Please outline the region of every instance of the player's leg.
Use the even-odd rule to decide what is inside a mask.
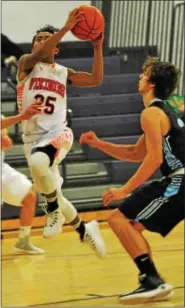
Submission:
[[[36,200],[36,194],[30,190],[26,195],[22,201],[21,203],[22,205],[20,213],[20,227],[21,225],[20,232],[20,236],[21,238],[30,235],[30,231],[33,220],[34,214],[35,214]]]
[[[136,230],[127,218],[117,209],[110,217],[108,222],[111,228],[118,238],[125,249],[127,251],[139,270],[139,287],[135,290],[129,293],[123,294],[119,297],[122,304],[129,305],[141,304],[146,302],[153,298],[158,299],[163,299],[167,297],[172,291],[173,287],[165,283],[165,281],[161,278],[153,261],[150,255],[150,251],[148,247],[149,246],[146,240],[141,233]]]
[[[20,221],[19,238],[14,247],[18,252],[24,252],[32,254],[37,254],[44,253],[43,250],[31,244],[29,238],[30,237],[32,221],[34,216],[36,203],[36,195],[31,191],[32,183],[28,180],[26,176],[18,172],[7,164],[3,163],[3,167],[2,169],[3,173],[2,180],[2,198],[4,202],[16,206],[22,206],[21,211],[20,217]]]
[[[171,179],[166,179],[159,182],[156,181],[137,190],[130,196],[125,199],[118,210],[117,210],[109,217],[109,225],[133,260],[138,268],[140,273],[139,277],[140,287],[136,290],[128,294],[125,294],[120,297],[121,302],[125,304],[131,304],[142,303],[151,299],[152,298],[157,300],[157,298],[162,299],[172,292],[172,286],[169,285],[161,278],[151,257],[148,243],[141,233],[136,229],[131,221],[139,222],[141,224],[147,229],[153,232],[158,232],[164,236],[182,219],[184,214],[182,204],[182,195],[180,200],[179,195],[183,192],[177,191],[175,196],[168,198],[164,195],[171,182]],[[180,208],[177,214],[174,208],[174,198],[179,198],[178,204]]]
[[[44,237],[48,237],[53,236],[62,232],[62,225],[64,221],[61,211],[59,207],[57,191],[57,183],[54,175],[51,171],[50,167],[52,166],[54,159],[55,155],[57,151],[51,144],[46,146],[37,148],[32,153],[29,158],[28,162],[32,176],[34,182],[37,190],[44,195],[47,203],[46,220],[44,230],[44,234],[43,232]]]
[[[36,147],[33,148],[28,145],[30,144],[24,146],[25,153],[35,186],[36,186],[37,190],[45,196],[47,203],[46,221],[44,229],[44,236],[49,237],[61,233],[62,229],[62,225],[64,221],[61,211],[59,207],[57,191],[57,183],[54,175],[51,170],[54,160],[59,162],[59,154],[63,156],[63,160],[71,148],[73,141],[73,135],[71,130],[66,127],[56,139],[50,141],[50,143],[44,146],[40,146],[44,140],[40,140]]]
[[[22,201],[22,205],[20,217],[20,221],[19,238],[17,242],[14,247],[17,252],[26,252],[30,254],[43,254],[44,250],[38,247],[37,247],[31,243],[29,237],[30,239],[31,227],[32,223],[35,212],[36,202],[36,197],[35,193],[31,190],[30,190]]]
[[[141,224],[137,222],[131,221],[130,222],[137,231],[141,233],[145,230],[145,227]],[[143,235],[143,238],[148,248],[148,252],[150,256],[151,260],[152,258],[152,251],[150,246],[148,242]]]
[[[92,221],[88,223],[84,223],[84,222],[80,217],[76,209],[72,203],[64,197],[63,192],[62,194],[61,184],[63,180],[61,182],[61,177],[59,172],[58,165],[53,165],[51,169],[55,176],[57,182],[58,200],[59,203],[64,216],[65,216],[66,221],[79,233],[80,239],[83,242],[88,242],[93,250],[95,250],[98,256],[100,257],[104,257],[106,253],[106,251],[105,244],[100,231],[99,226],[97,221]]]

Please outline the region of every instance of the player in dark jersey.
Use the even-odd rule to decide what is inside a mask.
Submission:
[[[158,272],[152,259],[150,246],[141,233],[145,229],[166,236],[180,221],[184,219],[184,132],[185,130],[183,121],[173,112],[165,101],[173,92],[177,85],[180,72],[174,65],[161,61],[157,58],[150,58],[143,64],[143,72],[140,76],[138,89],[143,98],[145,108],[140,117],[143,134],[134,145],[121,145],[108,143],[98,138],[94,132],[90,131],[81,135],[80,139],[80,143],[86,143],[120,160],[124,160],[134,162],[141,162],[140,166],[136,172],[128,181],[125,185],[119,188],[111,188],[104,192],[103,197],[103,202],[105,206],[116,200],[123,200],[119,208],[114,211],[110,216],[108,220],[110,226],[128,253],[135,263],[139,270],[139,288],[130,293],[121,295],[119,300],[124,304],[140,304],[151,300],[166,299],[171,296],[173,287],[165,282]],[[151,176],[159,167],[163,176],[161,179],[148,183],[147,182]]]

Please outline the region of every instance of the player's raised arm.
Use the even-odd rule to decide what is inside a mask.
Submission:
[[[73,28],[79,21],[83,20],[83,12],[79,12],[77,8],[70,13],[67,21],[65,25],[60,30],[54,29],[56,30],[52,32],[54,33],[44,32],[40,33],[40,31],[37,33],[33,39],[32,53],[31,54],[27,54],[22,56],[19,61],[19,73],[29,70],[31,70],[35,65],[35,64],[39,62],[50,55],[50,54],[54,54],[58,53],[58,48],[56,48],[56,47],[59,42],[67,32]]]
[[[100,85],[102,82],[104,73],[103,66],[103,53],[102,48],[104,37],[104,33],[101,33],[99,37],[96,40],[92,41],[92,43],[94,47],[94,60],[93,64],[92,71],[91,73],[77,71],[71,70],[73,69],[68,69],[68,81],[70,81],[72,85],[80,87],[92,87]]]

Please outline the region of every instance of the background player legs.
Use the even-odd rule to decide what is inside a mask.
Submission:
[[[36,196],[31,190],[27,195],[22,202],[22,206],[20,216],[20,237],[29,236],[33,219],[35,213],[36,197]]]
[[[40,254],[44,253],[44,250],[37,247],[31,244],[29,239],[31,231],[32,221],[34,216],[36,203],[36,196],[32,189],[32,184],[27,177],[11,167],[7,163],[3,162],[2,165],[2,199],[4,203],[15,205],[13,206],[21,207],[20,222],[19,238],[14,247],[17,252],[33,254]]]
[[[22,252],[32,254],[43,254],[44,250],[35,246],[31,244],[29,238],[31,233],[31,229],[33,218],[35,213],[36,201],[36,196],[34,192],[30,190],[26,196],[23,200],[21,204],[22,204],[20,216],[20,221],[19,236],[18,240],[15,245],[14,248],[17,252]]]

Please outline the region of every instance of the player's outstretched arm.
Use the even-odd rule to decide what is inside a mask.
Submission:
[[[51,36],[44,42],[40,48],[30,54],[23,55],[20,59],[19,62],[19,73],[29,70],[30,70],[34,67],[36,63],[40,62],[43,58],[47,57],[50,53],[52,53],[53,49],[55,49],[57,45],[66,33],[73,28],[76,24],[84,19],[84,17],[83,13],[78,11],[78,8],[74,10],[69,14],[66,24],[59,31],[55,33]]]
[[[29,119],[35,115],[39,113],[40,113],[39,105],[37,104],[32,104],[24,111],[19,114],[5,118],[3,116],[1,119],[1,129],[5,129],[12,125],[14,125],[20,122],[20,121]]]
[[[92,43],[94,47],[94,60],[93,64],[92,71],[91,73],[76,71],[73,70],[69,68],[68,71],[68,80],[72,85],[80,87],[94,87],[100,85],[102,82],[104,73],[103,64],[103,52],[102,48],[104,37],[104,33],[101,33],[99,37],[96,40],[92,41]]]
[[[103,202],[105,206],[109,205],[113,201],[121,200],[123,199],[150,178],[153,173],[159,168],[163,160],[162,147],[162,136],[166,134],[166,130],[169,124],[167,119],[164,119],[163,115],[160,114],[163,112],[156,107],[151,107],[144,110],[141,115],[141,125],[143,130],[145,134],[146,150],[146,155],[143,161],[133,176],[128,180],[126,184],[118,188],[111,188],[107,190],[103,193]]]
[[[97,137],[95,133],[91,131],[81,134],[79,142],[82,144],[87,144],[92,147],[94,147],[107,154],[119,160],[123,160],[133,162],[142,162],[146,155],[146,150],[145,139],[144,135],[140,136],[136,144],[130,145],[115,144],[104,141]]]
[[[21,120],[22,122],[22,119],[21,114],[17,114],[19,115],[11,116],[6,118],[2,118],[1,121],[1,129],[3,129],[7,128],[12,125],[14,125],[20,122]]]

